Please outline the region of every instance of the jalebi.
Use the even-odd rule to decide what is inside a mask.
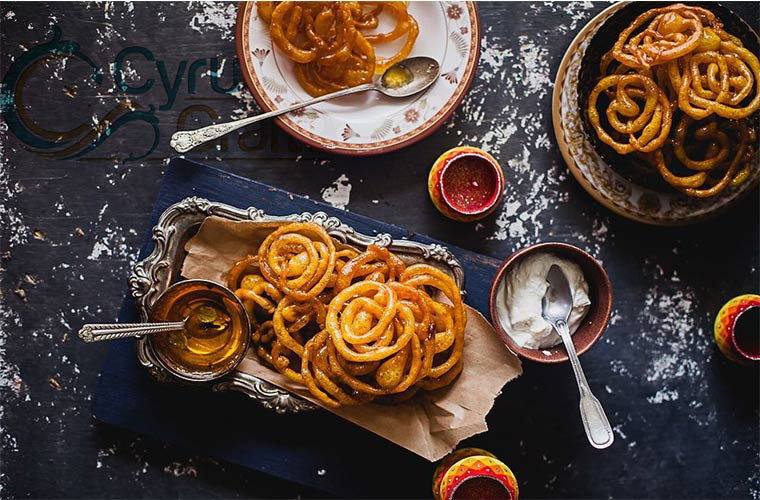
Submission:
[[[336,248],[336,244],[319,225],[308,223],[291,223],[280,227],[268,235],[254,256],[247,256],[228,272],[228,282],[243,301],[255,327],[251,342],[259,358],[293,381],[304,385],[317,400],[331,408],[375,401],[390,404],[406,401],[420,390],[434,390],[451,384],[461,372],[466,316],[460,292],[452,278],[441,270],[426,264],[407,265],[387,248],[371,245],[362,253],[349,247]]]
[[[301,301],[313,299],[325,289],[332,275],[335,263],[335,249],[332,239],[321,226],[305,223],[295,223],[280,227],[269,235],[261,245],[258,251],[258,261],[262,275],[285,294]]]
[[[269,27],[272,40],[279,50],[296,63],[295,76],[306,92],[315,97],[347,88],[370,83],[376,73],[380,73],[393,64],[409,56],[419,33],[417,22],[408,12],[406,2],[304,2],[285,1],[281,2],[257,2],[257,14]],[[380,58],[376,56],[374,46],[397,40],[406,35],[404,45],[392,56]],[[380,14],[386,9],[395,19],[394,29],[388,33],[370,34],[361,32],[378,28]]]
[[[671,108],[666,96],[651,78],[638,74],[625,74],[623,75],[612,75],[602,78],[593,89],[589,97],[589,120],[602,141],[608,144],[620,154],[627,154],[635,151],[650,152],[661,147],[667,139],[672,123]],[[625,142],[617,142],[602,126],[597,106],[597,102],[600,92],[612,90],[613,97],[607,107],[606,116],[611,128],[626,138]]]
[[[697,120],[705,118],[714,113],[722,118],[733,119],[746,118],[760,108],[760,63],[757,57],[748,50],[729,41],[721,41],[719,49],[693,53],[686,56],[680,66],[675,63],[668,67],[672,85],[678,90],[678,105],[683,112]],[[745,100],[754,94],[749,103]]]
[[[720,20],[708,9],[680,4],[647,10],[622,31],[613,47],[601,57],[599,65],[601,76],[589,94],[587,116],[599,139],[623,155],[634,153],[645,160],[664,181],[687,196],[703,198],[715,196],[731,186],[738,186],[753,177],[757,151],[755,130],[749,119],[760,107],[760,63],[756,55],[742,45],[741,40],[725,31]]]
[[[632,68],[648,68],[678,58],[695,50],[699,45],[702,38],[705,24],[715,24],[715,16],[709,11],[703,8],[687,6],[680,3],[661,8],[648,10],[637,17],[620,35],[613,48],[613,54],[618,61]],[[646,28],[636,33],[647,23]]]

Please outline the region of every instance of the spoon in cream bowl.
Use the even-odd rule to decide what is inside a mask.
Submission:
[[[225,123],[211,125],[192,131],[178,131],[171,136],[170,146],[180,153],[184,153],[206,142],[217,139],[233,131],[265,119],[274,117],[325,101],[352,94],[372,90],[393,98],[402,98],[412,96],[430,87],[437,79],[440,73],[440,65],[434,58],[419,56],[403,60],[391,66],[375,81],[327,94],[280,109],[250,117]]]
[[[545,279],[549,285],[542,301],[542,316],[559,334],[567,351],[576,379],[580,393],[580,411],[582,420],[587,437],[592,446],[598,449],[608,448],[614,442],[614,435],[606,415],[600,402],[593,394],[586,379],[569,332],[567,321],[573,306],[573,297],[567,278],[562,270],[558,265],[554,264],[550,268]]]

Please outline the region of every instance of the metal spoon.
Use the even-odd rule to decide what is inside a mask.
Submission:
[[[426,89],[438,78],[440,71],[440,65],[434,58],[421,56],[406,59],[395,64],[388,68],[379,79],[374,82],[353,87],[328,94],[284,108],[247,118],[225,123],[211,125],[192,131],[178,131],[172,135],[170,144],[177,152],[184,153],[204,143],[218,138],[230,132],[262,120],[270,118],[321,102],[355,93],[371,90],[379,91],[387,96],[397,98],[409,97]]]
[[[86,324],[79,330],[78,335],[82,340],[88,343],[107,340],[112,340],[162,333],[184,330],[187,318],[184,321],[174,322],[140,323],[124,324]]]
[[[587,437],[592,446],[598,449],[609,447],[614,442],[614,436],[608,420],[599,400],[592,393],[582,369],[570,335],[567,323],[573,304],[572,294],[567,278],[559,265],[553,264],[547,273],[546,280],[549,286],[542,300],[542,318],[553,326],[562,339],[573,368],[580,392],[580,413]]]

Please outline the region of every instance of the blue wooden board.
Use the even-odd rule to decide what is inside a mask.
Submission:
[[[183,389],[156,383],[137,362],[132,339],[112,342],[100,375],[93,405],[93,416],[100,421],[128,429],[204,454],[300,483],[336,495],[355,497],[429,497],[429,481],[435,465],[324,410],[296,415],[277,415],[240,394],[218,394],[196,389]],[[365,234],[386,232],[397,238],[402,237],[428,243],[437,241],[367,217],[337,209],[260,183],[182,159],[173,159],[167,169],[139,258],[144,258],[153,250],[152,229],[163,211],[171,205],[187,197],[196,196],[240,207],[254,206],[274,215],[320,211],[339,217],[345,223]],[[498,263],[495,259],[447,245],[462,263],[466,274],[467,302],[488,317],[488,291]],[[132,299],[127,294],[119,316],[120,323],[140,321]]]

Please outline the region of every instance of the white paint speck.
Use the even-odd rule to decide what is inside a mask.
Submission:
[[[654,404],[660,404],[667,401],[674,401],[678,399],[678,390],[659,390],[653,396],[647,397],[647,402]]]
[[[547,47],[538,45],[526,35],[520,35],[519,39],[522,76],[522,81],[525,88],[525,95],[529,96],[533,94],[538,94],[540,98],[545,96],[552,85],[550,74],[550,66],[548,62],[549,51]]]
[[[618,425],[614,427],[613,426],[613,431],[619,435],[623,440],[627,439],[627,435],[623,432],[621,423]]]
[[[14,206],[13,201],[21,190],[21,186],[18,183],[12,184],[10,179],[11,175],[10,170],[10,166],[5,159],[4,148],[5,148],[8,126],[5,121],[0,121],[0,225],[3,229],[4,235],[7,240],[7,248],[4,250],[10,250],[15,246],[23,244],[27,242],[31,231],[22,218],[20,213]]]
[[[175,477],[186,476],[193,477],[197,477],[197,470],[192,464],[188,464],[184,465],[178,462],[172,462],[172,463],[164,467],[163,471],[168,474],[172,475]]]
[[[201,33],[205,33],[209,31],[215,31],[220,32],[222,40],[234,41],[234,31],[237,15],[236,4],[232,3],[218,2],[189,2],[187,5],[187,11],[195,12],[189,24],[192,29]]]
[[[321,192],[323,200],[334,207],[345,210],[350,200],[350,195],[352,187],[347,176],[345,174],[341,174],[332,184],[331,186],[324,188]]]

